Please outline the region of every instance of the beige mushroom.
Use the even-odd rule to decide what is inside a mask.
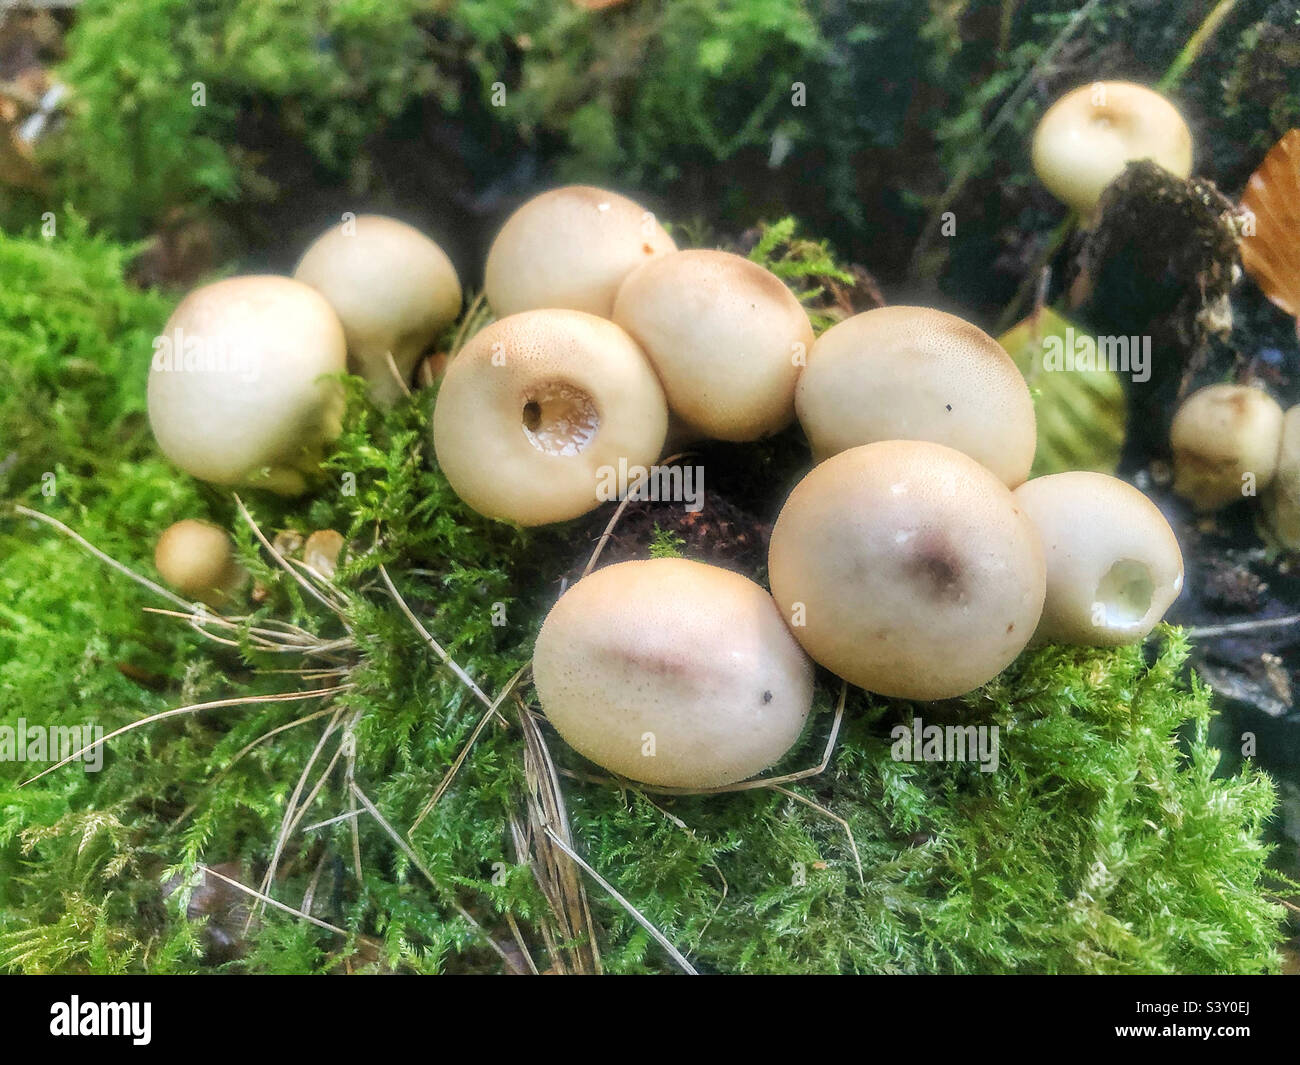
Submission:
[[[1290,407],[1285,414],[1276,470],[1273,482],[1263,496],[1265,520],[1275,537],[1289,550],[1300,551],[1300,405]]]
[[[1174,533],[1156,506],[1141,492],[1115,477],[1093,472],[1075,471],[1035,478],[1016,490],[1015,499],[1038,530],[1047,556],[1047,594],[1035,641],[1097,646],[1110,646],[1139,642],[1156,626],[1182,589],[1183,578],[1182,556]]]
[[[737,255],[711,250],[687,250],[663,256],[639,267],[623,284],[614,307],[613,319],[642,345],[662,380],[669,406],[685,426],[707,437],[729,441],[751,441],[778,431],[793,421],[795,385],[814,339],[807,313],[785,283],[762,267]]]
[[[148,385],[148,417],[160,449],[173,463],[197,478],[224,486],[253,485],[291,496],[304,492],[318,471],[326,447],[340,432],[345,397],[340,383],[325,376],[345,371],[346,347],[343,329],[331,307],[317,291],[300,282],[275,275],[225,279],[196,289],[181,302],[156,341]]]
[[[1263,490],[1273,481],[1282,434],[1283,410],[1263,389],[1238,384],[1216,384],[1197,390],[1181,404],[1171,424],[1171,444],[1174,462],[1174,492],[1188,499],[1199,511],[1213,511]]]
[[[460,313],[462,289],[454,267],[439,245],[408,224],[381,215],[360,215],[330,228],[309,247],[296,268],[294,277],[318,290],[334,308],[345,330],[351,370],[369,381],[372,398],[388,405],[400,398],[409,383],[419,356]]]
[[[846,450],[815,467],[794,489],[775,523],[768,553],[772,591],[797,639],[814,659],[853,684],[884,695],[925,701],[961,695],[991,679],[1018,655],[1037,626],[1045,592],[1044,556],[1038,535],[1004,484],[981,464],[954,449],[925,441],[883,441]]]
[[[158,539],[154,557],[155,566],[164,581],[185,598],[222,610],[248,580],[248,573],[236,560],[233,543],[226,531],[212,524],[192,519],[185,519],[168,527]]]
[[[714,787],[746,779],[778,761],[796,743],[812,704],[813,667],[784,624],[774,601],[763,589],[740,574],[692,561],[665,558],[621,563],[593,572],[564,593],[546,617],[536,644],[532,668],[540,702],[548,718],[565,741],[590,760],[619,775],[655,785],[694,788]]]
[[[652,465],[660,454],[667,428],[667,410],[661,386],[643,352],[625,332],[610,321],[578,311],[552,309],[526,312],[499,320],[478,333],[449,364],[437,397],[433,420],[433,440],[438,462],[454,490],[470,507],[489,517],[530,525],[563,521],[583,514],[616,495],[605,492],[617,483],[620,469]]]
[[[1187,125],[1173,104],[1153,89],[1127,82],[1098,82],[1075,89],[1057,100],[1044,115],[1034,133],[1032,148],[1032,167],[1049,192],[1087,218],[1093,213],[1104,189],[1122,172],[1128,162],[1148,159],[1177,176],[1188,178],[1192,164],[1192,137]]]
[[[619,194],[588,186],[567,186],[540,194],[519,207],[504,224],[490,248],[485,267],[485,292],[489,304],[498,317],[541,308],[574,309],[609,318],[619,286],[630,272],[648,259],[676,250],[674,242],[651,212]]]
[[[345,543],[343,536],[332,528],[313,532],[306,540],[302,547],[302,562],[327,579],[332,579],[337,571],[338,560]]]
[[[1002,346],[977,327],[953,315],[924,307],[888,306],[857,314],[826,331],[813,346],[796,392],[797,414],[818,461],[853,447],[888,439],[926,440],[951,447],[976,459],[1013,489],[1028,477],[1036,446],[1036,426],[1032,399],[1022,374]]]

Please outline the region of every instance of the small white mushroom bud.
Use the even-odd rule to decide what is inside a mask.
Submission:
[[[786,626],[771,596],[749,579],[721,568],[692,561],[665,558],[621,563],[598,570],[567,589],[546,617],[536,644],[532,668],[542,709],[563,739],[588,759],[622,776],[656,785],[693,788],[716,787],[745,779],[776,763],[797,741],[812,704],[813,668]]]
[[[224,609],[247,581],[248,574],[235,558],[233,542],[226,531],[212,524],[192,519],[185,519],[167,527],[157,542],[154,559],[156,568],[166,583],[187,599],[205,604],[218,610]]]
[[[1182,556],[1174,533],[1157,507],[1140,491],[1117,478],[1094,472],[1075,471],[1034,478],[1016,490],[1015,499],[1038,530],[1047,556],[1047,594],[1035,641],[1093,646],[1110,646],[1140,642],[1156,626],[1184,586]]]
[[[1216,510],[1265,489],[1274,479],[1282,433],[1283,411],[1277,402],[1263,390],[1248,385],[1216,384],[1196,391],[1181,404],[1171,424],[1171,445],[1174,463],[1174,491],[1203,512]]]
[[[363,215],[325,231],[305,252],[293,276],[319,291],[336,311],[346,334],[350,368],[369,382],[372,397],[381,405],[395,402],[409,383],[419,356],[456,317],[461,308],[462,290],[454,266],[438,244],[410,225],[385,216]]]

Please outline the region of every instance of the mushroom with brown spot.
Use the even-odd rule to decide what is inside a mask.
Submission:
[[[619,563],[594,572],[567,590],[550,611],[537,638],[532,667],[539,699],[549,721],[569,745],[598,765],[622,776],[659,786],[706,788],[739,782],[776,763],[796,743],[812,705],[813,667],[785,625],[772,597],[750,579],[718,567],[681,559],[663,558]]]
[[[1182,555],[1173,531],[1157,507],[1140,491],[1117,478],[1094,472],[1075,471],[1034,478],[1014,492],[1016,501],[1037,528],[1046,553],[1047,594],[1035,641],[1095,646],[1111,646],[1140,642],[1158,623],[1183,588]]]
[[[924,307],[888,306],[855,315],[825,331],[813,345],[796,390],[797,414],[818,461],[853,447],[888,439],[926,440],[959,450],[980,462],[1013,489],[1028,477],[1036,446],[1036,425],[1032,398],[1023,376],[1002,346],[976,326],[952,314]]]
[[[275,276],[248,276],[223,280],[197,288],[180,303],[157,340],[148,381],[148,417],[160,450],[176,465],[201,480],[224,486],[252,485],[286,495],[302,494],[317,475],[326,447],[340,432],[345,395],[339,382],[328,377],[346,370],[346,346],[343,327],[324,297],[302,282]]]
[[[1170,427],[1174,467],[1174,491],[1203,512],[1216,510],[1265,489],[1274,478],[1282,435],[1283,411],[1277,402],[1263,390],[1249,385],[1217,384],[1197,390],[1181,404]]]
[[[649,259],[676,250],[675,243],[651,212],[624,196],[599,188],[578,185],[553,189],[528,200],[509,217],[490,246],[485,268],[485,295],[494,312],[501,317],[533,309],[554,308],[579,310],[609,318],[618,288],[631,271]]]
[[[455,319],[461,308],[462,289],[454,266],[439,245],[411,225],[381,215],[360,215],[335,225],[315,240],[300,259],[293,277],[319,291],[336,311],[345,331],[351,369],[368,381],[372,397],[383,405],[397,401],[408,386],[418,358]]]
[[[574,519],[617,495],[619,472],[655,463],[667,430],[667,409],[660,384],[640,347],[613,322],[579,311],[550,309],[526,312],[501,319],[479,332],[449,364],[437,396],[431,430],[437,459],[453,489],[470,507],[487,516],[528,526]]]
[[[236,560],[233,542],[226,531],[212,524],[192,519],[184,519],[168,527],[158,539],[154,556],[155,567],[166,583],[187,599],[205,604],[215,609],[224,609],[247,582],[248,573]]]
[[[1032,165],[1037,175],[1050,192],[1086,219],[1093,213],[1104,189],[1120,174],[1129,162],[1148,159],[1181,178],[1189,177],[1192,165],[1192,138],[1188,126],[1173,104],[1158,92],[1144,86],[1128,82],[1112,81],[1084,85],[1060,97],[1041,118],[1032,141]]]
[[[1002,481],[975,460],[951,448],[926,441],[876,442],[844,451],[815,467],[795,488],[779,514],[770,539],[769,566],[772,591],[797,639],[814,659],[853,684],[883,695],[927,701],[960,695],[988,681],[1015,659],[1037,626],[1045,592],[1045,568],[1039,536]]]
[[[734,254],[708,250],[688,250],[662,256],[636,269],[621,286],[613,311],[614,320],[643,346],[663,383],[670,408],[686,430],[721,441],[751,441],[778,431],[793,421],[796,383],[814,339],[807,313],[783,281],[759,265]]]

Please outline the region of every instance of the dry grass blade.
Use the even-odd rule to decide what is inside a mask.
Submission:
[[[19,788],[25,786],[66,765],[99,746],[125,733],[152,723],[173,717],[222,707],[272,702],[298,701],[337,694],[350,688],[351,683],[328,688],[302,692],[241,697],[194,704],[154,714],[130,723],[85,746],[20,784]]]
[[[293,567],[265,536],[238,494],[234,494],[234,500],[241,515],[272,559],[283,569],[310,595],[342,620],[346,629],[347,624],[344,612],[346,604],[339,600],[332,589],[319,587]]]
[[[268,905],[290,914],[321,928],[346,937],[349,933],[345,930],[278,901],[254,889],[221,874],[204,864],[197,867],[206,874],[218,879],[259,901],[259,905]]]
[[[1248,181],[1242,197],[1242,207],[1251,213],[1254,231],[1243,234],[1241,249],[1243,265],[1267,297],[1287,314],[1300,318],[1300,129],[1291,129],[1273,146]]]

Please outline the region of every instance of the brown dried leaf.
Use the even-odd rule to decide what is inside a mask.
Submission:
[[[1241,249],[1243,265],[1268,298],[1289,315],[1300,317],[1300,129],[1292,129],[1286,133],[1268,153],[1248,182],[1242,198],[1242,206],[1251,212],[1254,231],[1243,234]]]

